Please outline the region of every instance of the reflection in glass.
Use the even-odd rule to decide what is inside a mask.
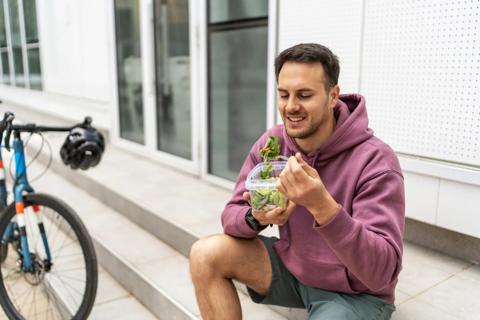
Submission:
[[[268,0],[209,0],[209,22],[212,23],[222,22],[250,18],[268,17]]]
[[[117,50],[118,101],[119,105],[120,137],[139,143],[144,143],[144,132],[143,109],[141,59],[140,42],[139,7],[139,0],[135,1],[127,0],[115,0],[115,18]]]
[[[42,89],[41,70],[40,62],[39,49],[37,48],[32,48],[27,50],[28,56],[29,74],[30,88],[33,89],[40,90]]]
[[[209,110],[209,172],[234,181],[251,146],[265,129],[266,123],[267,42],[267,26],[258,27],[233,30],[212,32],[210,40],[209,75],[210,75],[209,94],[210,101]]]
[[[23,0],[24,15],[26,39],[26,43],[33,43],[38,42],[37,20],[36,13],[36,0]]]
[[[25,87],[25,79],[23,65],[23,61],[22,48],[20,47],[13,47],[13,59],[14,69],[15,81],[15,85],[19,87]]]
[[[157,121],[158,149],[191,160],[191,123],[190,100],[190,61],[189,38],[188,0],[156,0],[155,5],[155,43],[157,110]]]
[[[4,12],[3,1],[0,0],[0,48],[6,47],[7,45],[6,31],[5,27]]]
[[[13,56],[13,71],[15,78],[15,82],[16,86],[25,87],[25,81],[22,50],[20,33],[18,4],[17,0],[9,0],[8,3],[9,4],[11,36]]]
[[[10,84],[10,71],[8,58],[8,54],[6,51],[1,53],[2,62],[3,74],[2,78],[2,82],[6,84]]]

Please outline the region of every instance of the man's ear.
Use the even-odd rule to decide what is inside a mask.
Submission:
[[[338,84],[337,83],[329,92],[329,107],[333,109],[335,106],[339,97],[340,92],[340,88]]]

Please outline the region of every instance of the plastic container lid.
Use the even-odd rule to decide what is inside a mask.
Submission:
[[[268,163],[262,162],[256,165],[249,173],[245,181],[245,185],[248,190],[254,190],[264,188],[276,189],[276,185],[277,183],[276,179],[260,179],[260,172],[267,167],[269,163],[272,164],[272,170],[270,173],[270,177],[273,178],[278,177],[282,171],[285,167],[287,163],[286,161],[272,161]]]

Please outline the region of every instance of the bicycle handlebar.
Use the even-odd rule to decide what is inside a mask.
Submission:
[[[81,126],[79,127],[87,128],[91,126],[92,118],[88,116],[84,118],[83,122],[70,127],[56,126],[37,126],[36,124],[32,123],[21,125],[17,124],[13,125],[12,123],[15,117],[13,113],[9,112],[5,112],[3,119],[0,122],[0,143],[2,139],[4,131],[6,130],[5,139],[5,146],[8,151],[10,151],[10,146],[9,142],[12,131],[19,132],[27,132],[31,133],[44,132],[66,132],[71,130],[76,127]]]

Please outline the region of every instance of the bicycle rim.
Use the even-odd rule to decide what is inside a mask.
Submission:
[[[0,301],[9,319],[86,319],[94,302],[97,284],[97,269],[95,253],[89,237],[83,225],[71,208],[57,199],[44,195],[36,195],[25,196],[25,223],[31,259],[35,268],[35,272],[29,272],[22,270],[21,242],[18,241],[18,232],[15,231],[9,241],[5,260],[1,266]],[[43,240],[39,231],[37,217],[38,213],[34,212],[33,205],[39,206],[51,253],[52,261],[51,267],[47,261],[47,256]],[[8,224],[15,221],[15,211],[12,205],[4,213],[0,221],[0,234],[3,234]]]

